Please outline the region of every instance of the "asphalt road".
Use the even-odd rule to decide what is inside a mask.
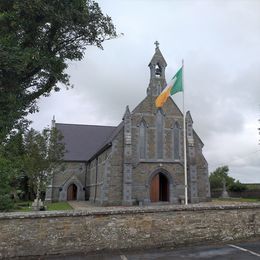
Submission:
[[[238,260],[251,259],[260,259],[260,240],[256,241],[252,241],[231,243],[220,245],[208,245],[188,247],[179,249],[154,249],[134,251],[122,251],[114,253],[110,252],[104,252],[88,254],[82,254],[66,256],[59,256],[39,257],[36,259],[53,260],[63,259],[68,260],[134,260],[172,260],[183,259],[187,260],[192,259],[219,259],[223,260],[230,259]]]

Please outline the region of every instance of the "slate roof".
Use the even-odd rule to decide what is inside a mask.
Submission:
[[[66,151],[63,159],[66,161],[87,161],[106,144],[109,139],[112,135],[114,131],[118,127],[110,126],[86,125],[56,123],[55,125],[58,130],[60,130],[63,136],[63,141],[65,145],[65,149]]]
[[[89,156],[89,160],[93,160],[96,156],[96,154],[100,152],[101,150],[102,152],[102,149],[106,148],[107,144],[108,146],[110,142],[111,144],[112,142],[117,135],[118,135],[120,131],[123,127],[123,121],[116,127],[114,127],[114,129],[109,137],[100,145],[96,151],[93,151],[90,157]]]

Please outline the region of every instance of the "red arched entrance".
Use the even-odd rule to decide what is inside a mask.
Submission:
[[[150,187],[150,198],[151,202],[169,201],[169,185],[167,177],[163,174],[161,173],[157,173],[152,179]]]
[[[68,187],[67,192],[67,200],[77,200],[77,186],[74,184],[72,184]]]

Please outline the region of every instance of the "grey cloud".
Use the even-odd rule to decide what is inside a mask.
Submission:
[[[255,111],[259,108],[260,86],[260,30],[259,1],[129,1],[104,1],[99,2],[105,13],[111,15],[119,31],[126,35],[115,40],[104,43],[104,51],[91,47],[87,48],[86,57],[83,61],[70,64],[68,71],[75,88],[68,91],[62,91],[49,98],[40,100],[40,113],[32,117],[36,128],[41,128],[50,122],[52,115],[56,114],[58,122],[117,125],[120,121],[127,103],[132,110],[145,96],[149,80],[149,70],[147,66],[153,54],[155,40],[160,41],[160,48],[168,64],[166,73],[168,81],[181,65],[181,59],[185,59],[185,102],[186,109],[191,111],[195,129],[205,144],[204,150],[211,170],[225,162],[231,162],[235,157],[239,160],[232,163],[231,173],[242,181],[253,182],[259,182],[260,165],[253,158],[240,159],[245,155],[259,148],[257,138],[257,115]],[[177,94],[172,99],[182,108],[182,94]]]

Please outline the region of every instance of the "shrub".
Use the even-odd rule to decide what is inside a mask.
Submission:
[[[241,183],[237,180],[237,181],[229,185],[228,189],[231,191],[236,192],[241,192],[247,190],[247,186],[246,185]]]
[[[12,209],[14,205],[12,199],[11,199],[9,194],[0,194],[0,211],[8,211]]]

